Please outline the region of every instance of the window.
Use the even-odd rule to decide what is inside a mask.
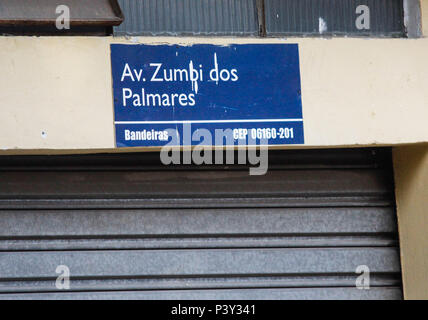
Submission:
[[[378,37],[406,37],[406,31],[404,23],[405,14],[403,0],[118,0],[125,14],[125,20],[123,24],[115,28],[115,35],[187,36],[185,35],[204,36],[262,36],[273,37],[296,36],[335,36]],[[405,5],[412,2],[419,4],[418,0],[404,0]]]
[[[7,35],[104,35],[112,34],[112,27],[120,24],[123,20],[123,16],[119,5],[116,0],[7,0],[0,0],[0,34]]]
[[[117,36],[243,36],[247,37],[336,36],[367,37],[420,37],[420,0],[0,0],[0,34],[7,35],[108,35],[113,34]]]

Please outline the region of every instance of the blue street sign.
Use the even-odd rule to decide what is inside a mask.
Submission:
[[[184,46],[174,45],[137,45],[111,44],[111,53],[116,137],[117,147],[124,147],[178,145],[244,145],[267,144],[271,145],[304,143],[298,44],[251,44],[222,46],[205,44]]]

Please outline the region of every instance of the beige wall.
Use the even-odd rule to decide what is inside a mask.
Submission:
[[[0,149],[64,149],[101,147],[106,148],[113,146],[111,85],[109,75],[110,66],[106,58],[108,48],[104,38],[59,38],[55,39],[43,38],[23,38],[2,37],[0,41],[1,52],[0,61]],[[47,134],[44,139],[42,132]]]
[[[400,240],[400,249],[403,278],[404,294],[406,299],[428,299],[428,145],[418,145],[393,148],[393,153],[398,221]]]
[[[427,37],[428,35],[428,0],[421,0],[421,5],[422,31],[424,36]]]
[[[109,52],[109,45],[114,42],[133,43],[180,43],[188,45],[192,43],[299,43],[300,49],[303,108],[306,146],[380,145],[403,144],[428,141],[427,117],[428,85],[428,38],[415,40],[399,39],[293,39],[286,41],[281,39],[141,38],[128,40],[111,38],[49,37],[0,37],[0,126],[0,150],[12,152],[29,150],[48,149],[52,151],[107,149],[114,148],[114,135],[111,72]]]
[[[418,145],[397,147],[393,149],[394,174],[395,174],[396,197],[401,259],[403,282],[404,295],[405,299],[428,299],[428,144]],[[421,0],[422,25],[424,37],[428,37],[428,0]]]

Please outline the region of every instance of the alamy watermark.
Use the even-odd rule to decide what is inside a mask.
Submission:
[[[355,13],[359,15],[355,21],[355,25],[358,30],[370,30],[370,10],[368,6],[366,5],[361,5],[357,6],[356,11]]]
[[[69,30],[70,28],[70,8],[66,5],[59,5],[56,7],[56,11],[55,11],[57,16],[55,25],[58,30]]]
[[[180,131],[175,128],[166,129],[162,134],[172,139],[161,149],[160,156],[161,162],[165,165],[177,164],[213,165],[211,164],[224,165],[239,164],[243,165],[248,164],[254,166],[249,168],[249,175],[265,175],[268,169],[268,138],[264,137],[260,130],[256,129],[214,129],[214,137],[212,131],[202,128],[192,131],[191,123],[184,123]],[[185,146],[183,150],[176,146]],[[125,135],[133,133],[125,131]]]
[[[357,274],[361,274],[357,277],[355,284],[357,289],[363,290],[367,290],[370,289],[370,270],[368,266],[366,265],[359,265],[356,269],[355,273]]]
[[[69,290],[70,288],[70,269],[65,265],[58,265],[55,271],[58,275],[59,274],[56,280],[55,285],[58,290]]]

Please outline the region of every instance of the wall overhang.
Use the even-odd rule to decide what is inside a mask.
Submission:
[[[305,147],[397,145],[428,142],[428,131],[426,123],[428,112],[426,105],[428,98],[428,61],[425,56],[428,51],[428,39],[348,39],[344,38],[324,39],[182,38],[160,38],[140,37],[131,39],[106,37],[0,37],[0,45],[3,49],[0,53],[0,103],[1,107],[0,150],[9,153],[15,151],[23,152],[60,153],[65,150],[82,152],[94,150],[115,151],[111,66],[110,61],[110,43],[174,44],[189,45],[200,43],[209,43],[223,45],[234,43],[299,43],[305,140]]]

